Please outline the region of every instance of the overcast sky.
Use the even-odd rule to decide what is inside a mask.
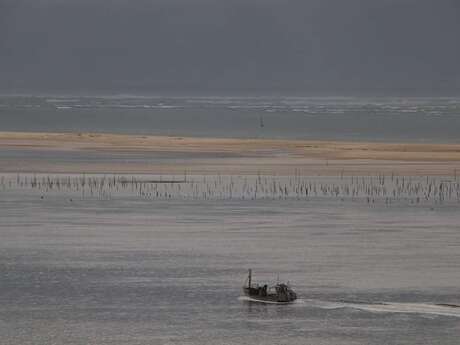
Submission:
[[[16,92],[155,93],[265,93],[346,95],[359,93],[372,94],[460,94],[460,0],[176,0],[0,0],[0,93]]]

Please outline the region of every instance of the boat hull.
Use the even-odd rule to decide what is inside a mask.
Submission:
[[[284,305],[289,304],[295,303],[294,302],[294,300],[285,302],[282,302],[274,300],[261,299],[248,296],[245,296],[244,302],[245,301],[253,303],[270,304]]]
[[[260,290],[253,288],[243,287],[243,291],[245,295],[248,299],[248,301],[261,303],[274,304],[287,304],[291,303],[295,301],[297,297],[295,294],[288,295],[272,294],[260,294]]]

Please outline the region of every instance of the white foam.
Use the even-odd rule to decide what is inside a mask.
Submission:
[[[353,304],[345,305],[353,308],[373,312],[380,312],[403,313],[408,313],[429,314],[445,316],[460,317],[460,308],[453,307],[447,306],[424,303],[386,303],[384,304]]]
[[[346,302],[333,302],[314,300],[299,300],[298,306],[301,304],[324,309],[332,309],[351,308],[366,311],[380,313],[408,313],[427,314],[444,316],[459,317],[460,319],[460,306],[451,305],[453,306],[427,303],[377,303],[373,304]]]
[[[331,310],[336,309],[351,308],[370,312],[381,313],[407,313],[424,314],[455,317],[460,318],[460,306],[452,305],[453,306],[427,303],[377,303],[373,304],[346,302],[325,301],[308,299],[298,299],[289,304],[294,307],[312,307]],[[261,302],[242,295],[239,300],[244,301]],[[265,303],[277,304],[281,304],[274,302],[267,302]]]
[[[283,302],[267,301],[263,301],[251,298],[252,297],[243,296],[241,296],[238,298],[240,301],[253,302],[267,304],[276,304],[281,305],[292,304],[296,302]]]

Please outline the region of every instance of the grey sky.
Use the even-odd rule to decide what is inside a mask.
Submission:
[[[43,0],[0,0],[0,92],[125,92],[136,93],[189,92],[274,93],[331,94],[460,94],[460,2],[456,0],[187,0]]]

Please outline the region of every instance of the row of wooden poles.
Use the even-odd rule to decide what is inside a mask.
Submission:
[[[0,176],[0,185],[2,190],[17,188],[37,190],[44,194],[54,192],[78,193],[81,198],[89,198],[110,199],[119,195],[128,193],[146,199],[189,199],[198,200],[221,199],[254,199],[309,199],[323,197],[342,199],[364,200],[371,203],[381,200],[388,204],[402,199],[412,203],[432,202],[439,203],[450,201],[460,202],[460,180],[457,175],[449,177],[414,177],[391,175],[362,176],[310,177],[297,174],[290,176],[259,175],[253,176],[226,176],[222,175],[204,176],[178,176],[160,177],[113,175],[41,175],[19,174],[15,176]]]

